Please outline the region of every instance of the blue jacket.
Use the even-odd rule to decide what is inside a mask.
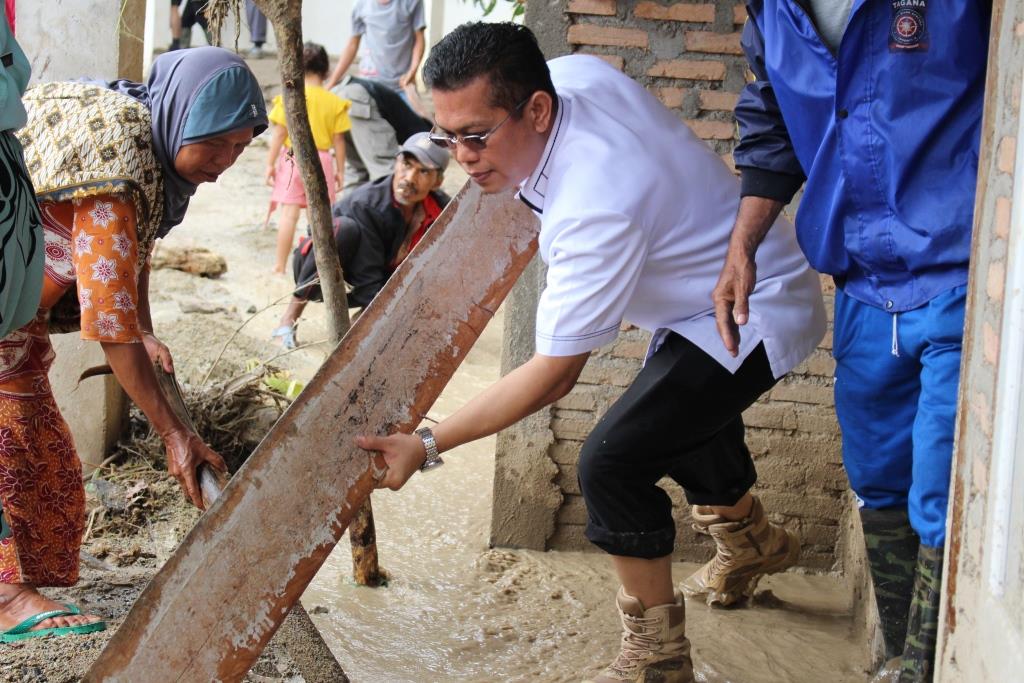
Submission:
[[[861,301],[894,312],[910,310],[967,281],[991,7],[991,0],[854,0],[847,29],[834,55],[815,29],[806,0],[750,0],[742,43],[755,78],[742,93],[735,110],[741,139],[733,154],[742,177],[743,194],[789,201],[806,178],[806,187],[795,219],[799,242],[813,268],[832,275],[847,294]]]

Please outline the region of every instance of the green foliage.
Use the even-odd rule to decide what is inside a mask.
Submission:
[[[480,8],[483,12],[483,16],[488,16],[496,8],[498,0],[471,0],[473,5]],[[525,10],[525,0],[502,0],[514,4],[512,18],[517,18],[524,14]]]
[[[296,380],[292,379],[289,372],[284,370],[267,371],[261,378],[262,383],[272,391],[284,397],[289,400],[293,400],[300,394],[304,387],[304,384]],[[250,359],[246,364],[246,371],[253,372],[260,368],[264,364],[256,359]]]

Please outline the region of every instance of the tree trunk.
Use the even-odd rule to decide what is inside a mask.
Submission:
[[[278,56],[288,131],[307,199],[307,208],[315,252],[315,259],[328,320],[328,330],[332,345],[336,345],[347,332],[350,326],[346,294],[334,236],[328,189],[310,127],[305,99],[303,66],[302,61],[301,0],[255,0],[256,5],[272,24],[278,44]]]
[[[302,61],[301,0],[256,0],[256,5],[273,25],[278,45],[278,56],[281,73],[288,131],[306,193],[317,268],[328,318],[328,329],[332,346],[337,345],[350,326],[345,288],[335,242],[327,188],[310,128],[304,94],[304,75]],[[349,531],[352,548],[354,580],[361,585],[377,586],[383,583],[383,575],[379,567],[371,505],[368,498]]]

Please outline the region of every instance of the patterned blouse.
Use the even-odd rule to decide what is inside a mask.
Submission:
[[[81,337],[87,340],[128,343],[141,341],[137,310],[138,292],[136,213],[135,206],[118,195],[103,195],[63,202],[41,204],[46,242],[46,275],[68,286],[77,281],[78,299],[81,311]]]

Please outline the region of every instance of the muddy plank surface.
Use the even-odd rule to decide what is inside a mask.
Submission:
[[[383,471],[383,462],[354,447],[354,436],[373,431],[411,431],[428,410],[535,252],[537,223],[527,208],[510,196],[484,197],[474,187],[460,194],[355,325],[298,398],[143,593],[86,677],[86,681],[238,681],[246,672],[330,552]]]

